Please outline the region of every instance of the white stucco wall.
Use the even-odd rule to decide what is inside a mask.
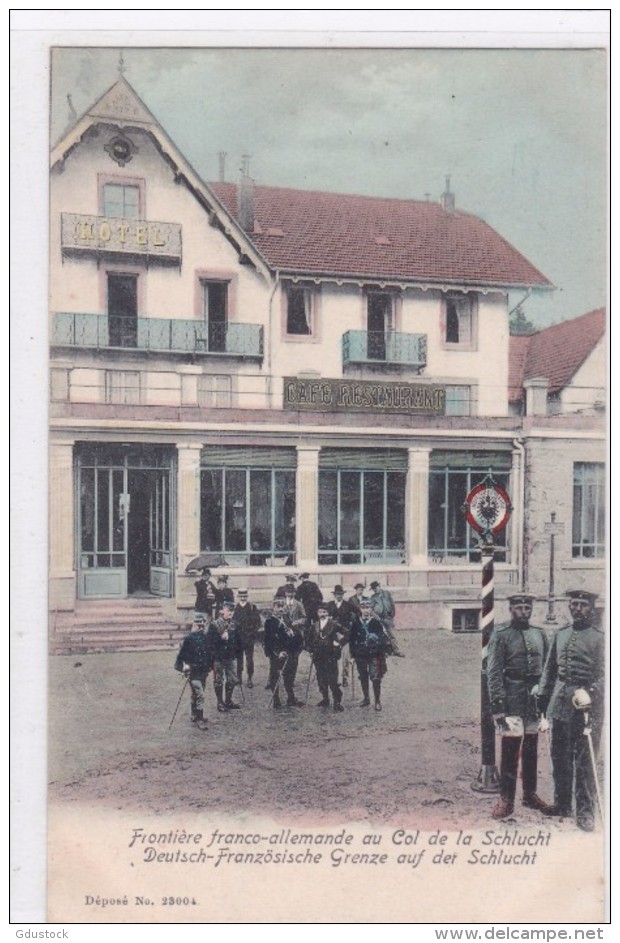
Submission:
[[[606,397],[606,358],[605,341],[603,338],[595,347],[560,395],[561,413],[592,413],[595,403],[605,403]]]

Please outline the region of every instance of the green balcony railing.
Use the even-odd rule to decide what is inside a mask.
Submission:
[[[263,325],[243,323],[209,323],[193,320],[129,317],[80,313],[55,313],[53,324],[52,343],[57,346],[65,346],[100,349],[111,348],[126,348],[162,352],[187,352],[263,359]]]
[[[372,332],[352,330],[346,332],[342,338],[342,346],[343,364],[371,364],[402,365],[421,369],[427,365],[427,335],[395,332]]]

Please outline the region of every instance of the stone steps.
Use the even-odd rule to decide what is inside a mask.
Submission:
[[[50,612],[50,652],[54,654],[70,654],[110,653],[121,651],[152,651],[177,649],[188,629],[187,625],[176,622],[165,610],[161,601],[153,598],[136,598],[123,600],[80,600],[72,612]]]

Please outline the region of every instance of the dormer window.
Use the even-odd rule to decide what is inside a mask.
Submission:
[[[444,342],[446,346],[473,349],[475,345],[475,295],[447,295],[444,304]]]

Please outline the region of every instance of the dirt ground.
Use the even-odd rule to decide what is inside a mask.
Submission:
[[[305,708],[269,709],[267,660],[257,646],[255,687],[246,689],[243,709],[219,715],[209,678],[205,715],[210,729],[200,732],[189,722],[189,693],[187,689],[172,727],[168,729],[184,680],[173,668],[175,652],[51,657],[49,679],[49,795],[51,803],[86,803],[129,812],[136,809],[160,816],[182,809],[227,814],[267,814],[290,822],[355,820],[384,824],[415,822],[420,828],[486,826],[494,799],[470,788],[480,769],[479,695],[480,637],[431,629],[402,631],[399,636],[405,659],[390,658],[383,686],[383,712],[361,707],[359,681],[344,690],[344,713],[317,707],[320,697],[313,677]],[[552,798],[547,738],[541,738],[539,792],[546,799]],[[305,700],[310,661],[306,653],[301,655],[296,687],[298,696]],[[542,816],[517,804],[513,823],[539,825]],[[563,830],[575,825],[546,818],[544,827]]]

